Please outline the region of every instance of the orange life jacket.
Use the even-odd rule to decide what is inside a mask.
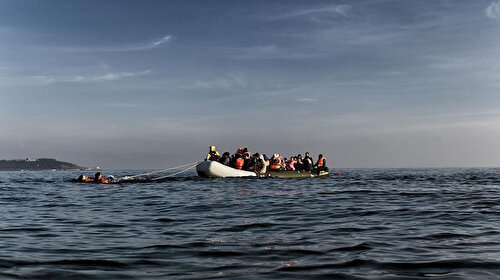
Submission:
[[[241,170],[244,164],[244,159],[242,158],[238,158],[237,160],[236,158],[235,164],[235,168],[239,169]]]
[[[94,180],[94,178],[89,177],[85,177],[84,182],[93,182]]]
[[[289,161],[287,165],[287,169],[291,170],[295,170],[294,163],[294,161]]]
[[[323,167],[325,165],[326,167],[326,158],[324,157],[320,159],[319,159],[316,164],[317,167]]]
[[[282,165],[281,158],[279,157],[277,158],[272,158],[270,161],[270,169],[278,170],[281,169]]]
[[[97,179],[97,181],[94,181],[97,183],[106,184],[110,183],[108,179],[104,178],[100,178],[102,179]]]

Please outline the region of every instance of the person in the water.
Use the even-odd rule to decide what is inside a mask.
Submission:
[[[82,174],[83,175],[81,175],[75,180],[76,179],[72,179],[77,182],[93,182],[94,180],[93,178],[86,176]]]
[[[105,184],[110,183],[110,180],[105,178],[104,179],[101,173],[102,172],[97,172],[94,177],[94,183],[98,183]]]
[[[89,177],[82,174],[76,179],[72,179],[73,182],[78,182],[95,183],[106,184],[111,183],[115,181],[115,176],[114,178],[111,174],[108,178],[104,178],[101,173],[102,172],[97,172],[94,177]]]

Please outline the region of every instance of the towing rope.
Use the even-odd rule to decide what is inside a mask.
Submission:
[[[162,179],[171,177],[185,172],[196,166],[200,161],[195,161],[197,162],[193,162],[174,167],[143,173],[131,176],[127,176],[121,177],[117,179],[118,182],[123,181],[127,181],[132,180],[138,177],[142,177],[147,176],[158,173],[165,172],[170,170],[174,170],[182,168],[189,166],[187,168],[175,173],[166,176],[155,178],[150,179],[153,180],[160,180]]]
[[[186,172],[195,167],[198,163],[197,161],[196,163],[192,165],[185,169],[178,172],[161,177],[155,178],[150,179],[153,181],[155,181],[160,180],[172,177],[182,173]]]

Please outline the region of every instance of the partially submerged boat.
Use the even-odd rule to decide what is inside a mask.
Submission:
[[[305,178],[326,177],[330,176],[328,170],[318,172],[314,171],[290,171],[292,170],[284,171],[271,171],[264,173],[260,174],[250,171],[246,171],[233,168],[222,164],[216,161],[203,161],[196,166],[196,170],[199,176],[202,177],[223,178],[230,177],[260,177],[283,178]]]

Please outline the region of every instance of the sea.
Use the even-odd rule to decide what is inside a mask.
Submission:
[[[70,182],[82,171],[0,172],[0,279],[500,279],[500,169],[458,169],[339,169],[340,176],[309,179],[201,179],[193,172],[176,176],[159,182],[146,180],[107,185]],[[133,175],[143,171],[120,171],[104,170],[103,174],[116,176]]]

